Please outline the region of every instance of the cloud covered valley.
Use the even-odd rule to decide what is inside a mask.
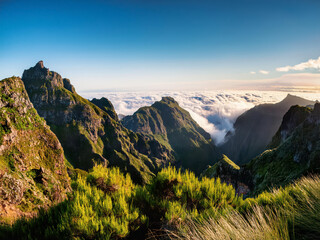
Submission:
[[[222,143],[227,132],[233,130],[233,125],[239,115],[251,108],[257,105],[265,103],[275,103],[280,101],[286,97],[287,93],[278,91],[185,91],[181,92],[169,91],[151,91],[149,92],[82,92],[81,95],[89,99],[105,97],[109,99],[113,104],[117,113],[123,115],[131,115],[141,107],[152,105],[155,101],[159,101],[164,96],[171,96],[178,102],[180,106],[187,110],[200,126],[204,128],[212,137],[218,145]],[[318,93],[296,92],[291,92],[290,94],[295,95],[312,100],[319,100],[320,94]]]

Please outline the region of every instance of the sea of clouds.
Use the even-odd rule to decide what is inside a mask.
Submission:
[[[217,145],[223,143],[226,133],[233,130],[233,125],[238,116],[249,109],[257,105],[265,103],[275,103],[280,101],[286,97],[287,93],[278,91],[182,91],[178,92],[158,91],[152,91],[150,92],[84,92],[80,94],[88,99],[105,97],[109,99],[113,104],[117,113],[124,115],[131,115],[141,107],[152,105],[155,101],[159,101],[164,96],[171,96],[178,102],[180,106],[188,111],[196,122],[208,132],[209,132]],[[290,92],[290,94],[300,96],[312,100],[320,100],[320,93],[294,92]]]

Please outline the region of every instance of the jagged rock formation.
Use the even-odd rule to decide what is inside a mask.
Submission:
[[[116,113],[114,108],[112,104],[107,98],[103,97],[100,99],[98,99],[94,98],[90,101],[104,111],[108,113],[110,117],[117,121],[119,120],[118,117],[117,113]]]
[[[311,108],[307,107],[302,107],[298,105],[295,105],[290,108],[288,112],[284,115],[281,126],[275,135],[272,139],[272,140],[268,147],[269,149],[277,147],[282,143],[290,136],[297,126],[301,124],[309,115],[312,110]]]
[[[123,125],[129,129],[138,132],[152,135],[153,136],[167,146],[173,149],[179,161],[178,165],[191,170],[199,174],[204,170],[207,165],[212,164],[220,157],[213,142],[209,134],[197,124],[186,110],[182,109],[174,99],[170,97],[163,97],[161,101],[155,102],[151,107],[143,107],[141,108],[131,116],[127,116],[122,119]]]
[[[315,103],[313,111],[309,108],[296,106],[292,107],[284,117],[281,125],[275,137],[272,145],[277,147],[266,151],[251,161],[245,168],[249,170],[252,174],[255,187],[255,193],[274,187],[283,186],[302,176],[311,173],[320,173],[320,103]]]
[[[70,181],[67,172],[64,152],[57,138],[44,121],[37,113],[29,99],[23,83],[20,78],[12,77],[0,81],[0,222],[12,222],[16,219],[23,216],[27,217],[35,214],[40,207],[45,208],[62,201],[66,197],[66,193],[70,190]]]
[[[24,82],[31,101],[38,112],[48,123],[59,139],[64,149],[67,158],[75,167],[83,169],[90,169],[94,164],[94,162],[102,162],[114,166],[118,166],[123,170],[130,173],[133,179],[139,183],[146,182],[153,173],[160,167],[175,159],[174,158],[171,151],[154,139],[143,135],[138,135],[133,133],[122,126],[118,121],[112,105],[103,100],[95,101],[96,105],[78,95],[68,79],[64,79],[57,73],[45,68],[41,60],[33,67],[24,71],[22,79]]]
[[[241,195],[248,196],[253,187],[252,180],[250,173],[237,165],[225,155],[222,155],[222,158],[216,163],[212,166],[209,166],[201,175],[202,177],[215,178],[220,178],[222,182],[225,182],[232,185],[235,189],[237,194]]]
[[[230,157],[233,161],[239,165],[245,164],[265,150],[280,126],[284,114],[288,111],[291,106],[296,105],[306,106],[315,104],[314,102],[288,94],[286,98],[280,102],[275,104],[265,104],[259,105],[249,110],[238,117],[234,125],[234,132],[229,132],[226,137],[226,142],[219,148],[221,152]]]

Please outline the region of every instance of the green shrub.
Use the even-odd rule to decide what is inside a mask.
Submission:
[[[163,220],[174,224],[183,222],[188,217],[195,219],[204,219],[210,216],[214,216],[218,213],[225,213],[233,209],[240,207],[244,202],[242,197],[236,195],[233,187],[224,183],[221,183],[220,179],[216,179],[202,178],[200,181],[192,172],[188,171],[182,172],[173,167],[169,167],[162,170],[151,180],[150,184],[145,187],[140,187],[136,190],[135,199],[135,204],[139,206],[139,208],[153,220]]]
[[[278,189],[271,192],[265,192],[261,194],[254,199],[246,199],[244,205],[239,209],[242,213],[236,211],[200,222],[190,219],[176,231],[168,231],[167,236],[172,239],[209,239],[221,240],[230,239],[240,240],[273,239],[281,240],[286,239],[303,239],[307,240],[318,239],[320,235],[320,179],[318,175],[313,177],[303,178],[295,183],[283,188]]]

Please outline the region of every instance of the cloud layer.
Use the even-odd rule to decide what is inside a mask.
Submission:
[[[277,71],[282,72],[287,72],[291,70],[300,71],[308,69],[319,69],[320,71],[320,57],[317,59],[309,59],[308,61],[304,62],[301,63],[293,66],[289,66],[289,65],[284,67],[280,67],[276,69]]]
[[[129,115],[133,114],[140,107],[152,105],[155,101],[159,101],[164,96],[171,96],[178,102],[180,106],[187,110],[199,125],[209,132],[217,144],[221,144],[224,140],[225,135],[228,131],[232,131],[234,122],[239,115],[258,104],[267,103],[274,103],[282,100],[287,94],[286,92],[268,91],[185,91],[183,92],[154,91],[150,92],[94,92],[81,94],[85,97],[90,98],[97,97],[95,98],[107,97],[113,104],[118,114]],[[292,93],[306,98],[316,100],[319,96],[319,94],[304,93]]]

